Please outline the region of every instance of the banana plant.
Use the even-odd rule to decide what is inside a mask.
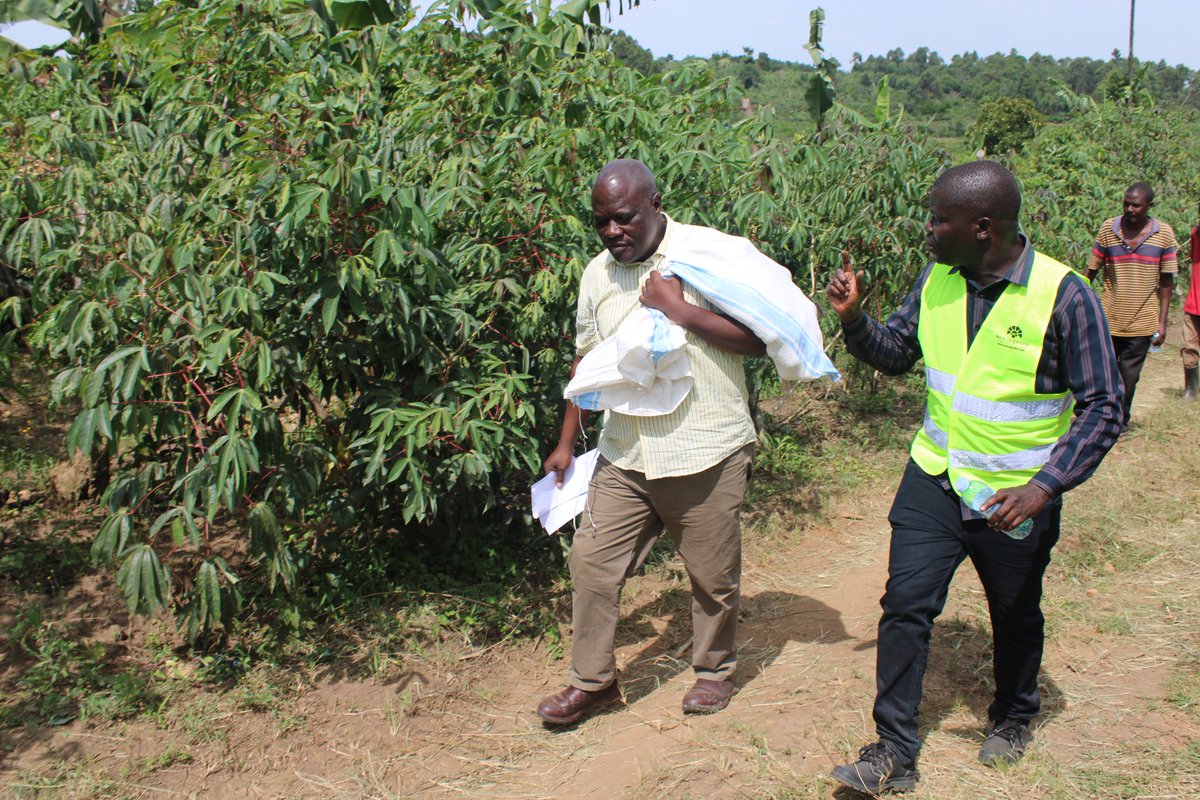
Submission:
[[[815,71],[808,81],[805,96],[810,114],[814,120],[818,133],[822,130],[826,113],[834,104],[835,91],[834,82],[837,66],[836,61],[827,58],[821,44],[825,14],[824,10],[819,7],[810,12],[810,38],[805,47],[814,63]]]
[[[306,4],[329,25],[335,30],[357,30],[372,25],[391,23],[401,19],[411,4],[404,0],[333,0],[306,0]]]

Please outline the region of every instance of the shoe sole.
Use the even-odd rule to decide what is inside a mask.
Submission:
[[[1033,737],[1026,727],[1024,732],[1011,741],[1005,737],[988,735],[978,754],[978,762],[985,766],[992,767],[1011,766],[1021,761],[1026,753],[1027,747]],[[998,746],[994,747],[988,746],[995,741]]]
[[[735,687],[730,694],[724,701],[717,704],[682,703],[682,707],[683,713],[701,715],[717,713],[727,708],[733,697],[739,690]]]
[[[870,787],[863,783],[857,771],[847,767],[834,767],[831,773],[832,777],[844,785],[863,793],[877,796],[884,793],[891,792],[901,793],[914,790],[919,776],[917,775],[887,779],[880,786]]]
[[[539,711],[535,712],[544,724],[552,726],[564,726],[573,724],[579,721],[588,715],[613,704],[619,702],[622,698],[619,696],[609,700],[595,703],[587,708],[568,717],[564,717],[560,718],[547,716]]]
[[[1014,765],[1023,759],[1023,753],[1015,756],[1008,756],[997,754],[986,755],[981,752],[978,757],[978,762],[988,767],[1009,766]]]

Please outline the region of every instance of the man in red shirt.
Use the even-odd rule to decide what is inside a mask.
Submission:
[[[1183,344],[1182,353],[1185,377],[1185,389],[1182,399],[1186,402],[1194,401],[1200,391],[1200,319],[1200,281],[1197,277],[1197,269],[1200,265],[1200,224],[1192,229],[1190,240],[1191,268],[1190,288],[1184,306]]]

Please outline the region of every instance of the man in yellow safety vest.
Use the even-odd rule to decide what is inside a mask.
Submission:
[[[1040,703],[1037,680],[1043,649],[1042,578],[1059,533],[1062,494],[1088,479],[1117,438],[1122,420],[1121,383],[1103,311],[1097,297],[1079,274],[1037,251],[1019,229],[1020,192],[1013,174],[995,162],[975,161],[946,170],[932,186],[926,236],[934,261],[926,266],[905,303],[882,324],[862,312],[860,281],[846,254],[826,290],[832,306],[841,319],[849,353],[887,374],[903,374],[923,357],[927,389],[926,413],[889,515],[892,530],[888,574],[878,631],[874,719],[879,740],[862,748],[856,761],[834,768],[833,777],[854,789],[872,793],[910,790],[917,782],[918,710],[933,621],[942,610],[955,569],[969,556],[985,589],[993,628],[995,692],[978,760],[986,764],[1013,763],[1023,756]]]

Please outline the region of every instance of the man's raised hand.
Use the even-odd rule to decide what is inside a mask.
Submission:
[[[860,278],[863,273],[853,269],[849,254],[846,250],[841,250],[842,265],[835,272],[827,287],[827,296],[833,309],[844,323],[848,324],[858,319],[861,314]]]

